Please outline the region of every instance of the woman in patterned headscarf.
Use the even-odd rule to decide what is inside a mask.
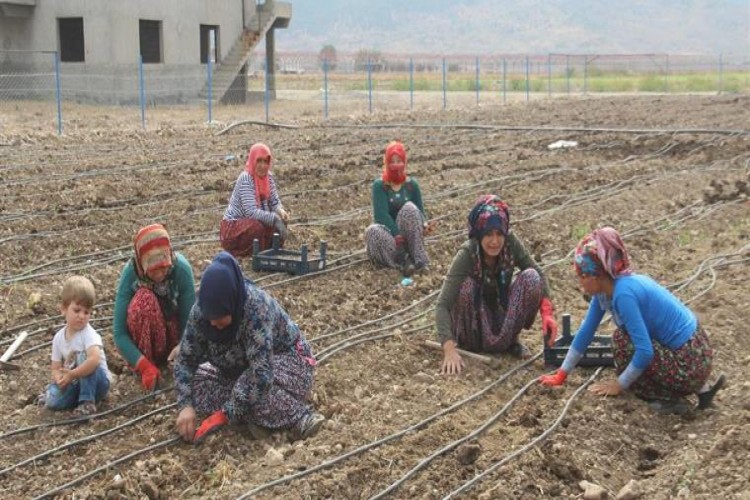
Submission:
[[[245,257],[252,254],[253,240],[258,238],[261,250],[271,248],[273,234],[278,233],[283,243],[287,236],[287,225],[289,221],[289,215],[282,206],[274,177],[271,171],[272,163],[271,151],[265,144],[257,143],[250,148],[245,169],[239,176],[236,182],[220,226],[220,241],[222,248],[236,257]]]
[[[554,374],[541,377],[540,381],[546,385],[561,385],[582,357],[605,313],[609,311],[617,328],[613,336],[613,353],[618,379],[593,384],[590,390],[598,395],[615,396],[628,389],[641,398],[650,401],[653,409],[663,413],[682,413],[690,409],[684,397],[697,393],[699,410],[709,407],[715,394],[725,382],[722,374],[712,387],[707,383],[711,372],[713,354],[708,338],[693,312],[665,288],[649,277],[633,273],[628,253],[618,232],[609,226],[596,230],[582,239],[575,249],[574,266],[582,290],[592,298],[585,320],[579,329],[561,367]]]
[[[203,273],[197,301],[192,310],[181,344],[174,371],[180,411],[177,420],[177,430],[186,442],[200,442],[209,434],[229,424],[244,425],[257,437],[268,429],[290,429],[293,438],[305,439],[315,434],[321,427],[325,417],[315,412],[308,400],[311,393],[316,362],[309,345],[298,326],[272,297],[245,278],[236,260],[228,252],[220,252]],[[196,412],[207,416],[196,429]]]
[[[174,360],[179,340],[195,298],[194,280],[191,266],[183,255],[173,251],[167,231],[161,224],[153,224],[140,229],[134,238],[134,254],[122,270],[115,298],[113,326],[114,342],[121,355],[135,371],[140,374],[143,387],[148,390],[153,390],[159,377],[158,366]]]
[[[485,195],[478,200],[468,216],[469,238],[459,249],[454,258],[438,299],[436,313],[437,333],[443,348],[444,357],[441,372],[448,374],[459,374],[464,363],[456,348],[477,352],[509,352],[520,357],[530,357],[530,352],[518,340],[520,330],[531,327],[538,310],[541,316],[543,333],[551,345],[558,331],[553,316],[553,309],[546,280],[542,271],[510,229],[510,217],[507,205],[496,195]],[[521,271],[513,278],[516,267]]]
[[[367,253],[371,262],[378,266],[400,269],[406,277],[416,270],[423,270],[428,264],[429,260],[424,247],[424,236],[430,234],[434,229],[434,223],[428,223],[424,210],[420,188],[416,179],[406,175],[407,156],[403,144],[396,140],[387,145],[384,156],[381,178],[374,181],[372,187],[373,223],[366,229],[365,238]]]

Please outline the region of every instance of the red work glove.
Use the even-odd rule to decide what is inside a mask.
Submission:
[[[159,371],[155,365],[148,360],[145,356],[142,355],[135,367],[136,372],[140,373],[141,379],[141,383],[144,389],[151,391],[155,389],[160,375]]]
[[[553,347],[555,340],[556,340],[558,327],[553,315],[553,306],[549,298],[545,297],[541,301],[539,310],[542,323],[543,336],[546,340],[548,347]]]
[[[213,413],[202,422],[196,431],[193,442],[195,444],[199,444],[209,435],[215,432],[225,425],[229,423],[228,417],[222,409]]]
[[[561,369],[558,369],[554,374],[544,375],[539,378],[539,382],[543,385],[548,386],[559,386],[563,385],[567,377],[567,373]]]

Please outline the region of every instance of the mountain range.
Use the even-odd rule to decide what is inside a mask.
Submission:
[[[750,0],[515,0],[313,0],[290,0],[294,9],[289,29],[277,31],[277,48],[282,51],[316,52],[329,43],[339,52],[355,52],[363,49],[399,54],[508,54],[589,53],[626,54],[630,53],[723,54],[736,59],[750,60]]]

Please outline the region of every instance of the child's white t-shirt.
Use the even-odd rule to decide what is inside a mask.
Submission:
[[[52,351],[51,360],[62,363],[64,368],[72,369],[81,364],[86,360],[86,350],[93,346],[100,346],[100,364],[105,370],[107,374],[107,378],[111,381],[111,375],[108,369],[101,336],[88,323],[83,329],[74,333],[70,340],[66,339],[65,332],[67,327],[63,327],[55,335],[52,342]]]

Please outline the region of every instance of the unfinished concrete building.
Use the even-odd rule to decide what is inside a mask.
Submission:
[[[122,103],[138,100],[138,72],[148,81],[149,95],[173,102],[186,102],[208,98],[209,67],[212,99],[217,102],[244,102],[247,97],[247,62],[264,40],[269,96],[275,98],[274,59],[275,48],[274,29],[288,27],[292,12],[291,3],[272,0],[131,0],[122,2],[78,0],[0,0],[0,74],[33,75],[38,65],[51,64],[57,52],[61,88],[65,99]],[[20,86],[33,97],[34,79],[29,75]],[[50,58],[43,55],[47,50]]]

